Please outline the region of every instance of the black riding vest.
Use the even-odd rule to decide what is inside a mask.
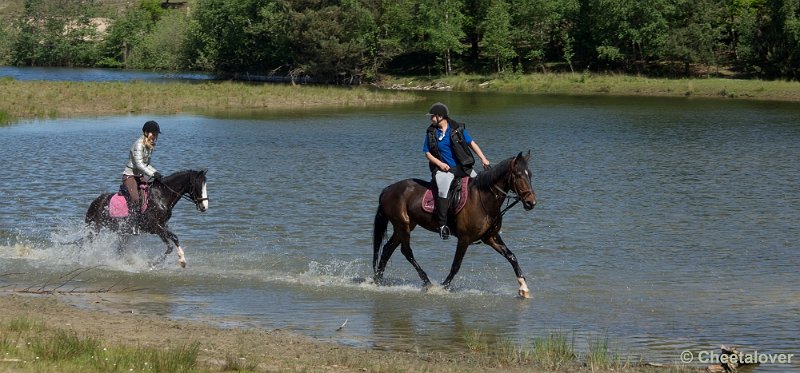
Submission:
[[[463,132],[464,126],[448,118],[448,123],[450,130],[450,141],[455,159],[458,164],[467,175],[474,164],[474,157],[465,139]],[[428,145],[429,151],[433,156],[441,161],[441,157],[436,136],[436,132],[437,126],[432,125],[427,128]],[[439,168],[430,161],[429,166],[433,174]]]

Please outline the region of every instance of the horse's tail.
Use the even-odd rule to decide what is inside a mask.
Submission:
[[[385,234],[387,230],[389,219],[383,214],[380,202],[379,203],[374,220],[373,233],[373,272],[377,271],[378,263],[381,253],[381,248]],[[383,193],[381,195],[382,198]]]

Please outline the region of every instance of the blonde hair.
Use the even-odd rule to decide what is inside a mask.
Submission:
[[[144,146],[149,150],[151,150],[154,148],[155,144],[155,143],[154,139],[146,135],[149,133],[145,132],[143,135],[144,140],[143,141]]]

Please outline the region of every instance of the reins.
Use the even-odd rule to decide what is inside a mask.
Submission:
[[[505,200],[501,205],[505,203],[506,207],[502,209],[498,215],[496,215],[489,226],[488,232],[494,227],[495,227],[499,219],[509,210],[521,201],[521,196],[517,192],[513,190],[513,186],[516,185],[515,180],[517,177],[513,170],[509,169],[514,180],[510,181],[512,186],[508,192],[504,191],[499,187],[498,187],[496,182],[492,184],[491,189],[494,193],[495,198],[498,199],[502,196]],[[483,208],[486,213],[487,209],[482,198],[480,198],[482,208]],[[524,193],[533,193],[529,190],[522,192]],[[513,196],[509,194],[513,191]]]
[[[178,192],[173,189],[168,185],[161,181],[158,181],[161,185],[165,187],[168,191],[179,196],[179,198],[187,200],[197,205],[198,205],[204,201],[209,200],[208,198],[198,198],[196,199],[192,197],[188,196],[186,192],[182,193]],[[188,194],[193,194],[194,188],[194,184],[192,184],[192,187]]]

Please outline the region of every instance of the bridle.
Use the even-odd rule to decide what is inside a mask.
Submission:
[[[532,195],[533,193],[532,189],[524,190],[520,192],[518,189],[517,180],[520,177],[515,170],[511,169],[510,171],[511,175],[511,186],[510,191],[514,192],[514,196],[509,195],[509,192],[503,191],[495,182],[490,188],[495,192],[494,194],[496,199],[505,198],[505,202],[506,206],[495,219],[492,225],[510,209],[522,200],[523,197],[529,194]],[[485,205],[483,210],[486,210]],[[483,202],[481,202],[482,206]]]
[[[190,182],[191,186],[189,191],[182,193],[174,190],[166,184],[162,182],[159,183],[164,186],[167,190],[174,194],[179,195],[179,198],[184,199],[190,201],[195,204],[195,207],[200,211],[202,211],[201,206],[204,201],[208,201],[210,198],[195,197],[196,191],[196,182]]]

